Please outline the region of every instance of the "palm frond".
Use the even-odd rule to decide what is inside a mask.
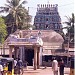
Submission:
[[[70,23],[72,20],[69,16],[65,16]]]
[[[64,27],[61,29],[68,29],[68,27]]]
[[[71,26],[71,23],[69,22],[63,22],[66,24],[70,26]]]
[[[10,0],[6,0],[6,2],[10,4],[12,2]]]
[[[21,4],[22,6],[22,4],[26,4],[28,2],[24,0]]]
[[[20,3],[19,4],[17,7],[22,7],[22,4],[26,4],[28,2],[24,0],[25,1],[23,1]]]
[[[11,9],[13,7],[11,5],[5,4],[5,6]]]
[[[0,9],[1,14],[3,12],[8,12],[9,10],[9,8],[5,7],[0,7],[1,11]]]

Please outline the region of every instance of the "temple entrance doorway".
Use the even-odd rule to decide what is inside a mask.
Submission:
[[[32,49],[26,49],[25,52],[25,61],[27,61],[29,66],[33,66],[33,62],[34,54],[34,50]]]

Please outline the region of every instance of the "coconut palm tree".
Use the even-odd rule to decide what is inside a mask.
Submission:
[[[7,12],[9,17],[9,15],[13,15],[11,16],[15,19],[12,21],[14,23],[12,25],[8,25],[12,27],[12,33],[14,29],[15,24],[16,25],[16,29],[19,29],[17,28],[22,29],[22,27],[26,25],[26,21],[29,22],[30,20],[30,15],[29,17],[28,12],[23,6],[23,4],[26,4],[28,2],[26,1],[25,0],[21,2],[21,0],[7,0],[7,5],[6,3],[4,7],[0,7],[0,12],[3,12],[1,13],[6,12]],[[10,16],[9,18],[11,19]]]
[[[68,21],[64,23],[66,23],[67,24],[68,32],[73,32],[74,30],[75,29],[72,30],[70,29],[74,27],[74,14],[72,12],[72,19],[71,17],[67,17],[66,15],[66,17]]]
[[[67,29],[67,34],[65,35],[69,38],[68,42],[71,43],[71,42],[74,43],[74,13],[72,13],[72,17],[67,17],[66,15],[67,21],[68,22],[64,22],[67,24],[67,27],[62,28],[64,29]]]

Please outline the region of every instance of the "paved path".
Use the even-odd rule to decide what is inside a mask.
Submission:
[[[25,68],[24,70],[24,74],[22,75],[53,75],[53,72],[51,67],[47,67],[46,69],[43,67],[39,68],[41,69],[34,70],[33,67],[28,67],[27,71]],[[69,75],[70,71],[70,69],[69,68],[65,68],[65,70],[64,75]],[[59,74],[58,73],[58,75],[59,75]]]

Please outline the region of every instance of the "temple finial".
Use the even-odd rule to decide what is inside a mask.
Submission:
[[[47,0],[47,4],[49,4],[49,0]]]

